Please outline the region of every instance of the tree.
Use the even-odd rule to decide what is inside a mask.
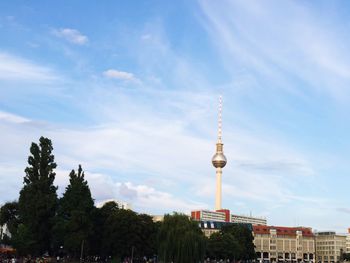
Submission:
[[[138,243],[136,249],[136,255],[141,256],[146,256],[149,258],[156,254],[156,250],[157,250],[156,246],[158,227],[157,229],[157,224],[154,223],[152,217],[146,214],[139,214],[138,217],[139,224],[140,226],[139,230],[139,235],[141,242]]]
[[[107,256],[108,256],[107,250],[104,245],[105,239],[104,234],[105,232],[106,222],[110,216],[118,211],[118,205],[117,203],[113,201],[109,201],[104,204],[101,208],[98,208],[94,207],[92,214],[93,228],[93,232],[89,239],[90,249],[90,253],[94,255]]]
[[[253,238],[252,232],[248,225],[240,224],[230,224],[222,227],[220,231],[211,235],[208,241],[207,252],[207,256],[218,259],[241,260],[251,260],[256,259],[256,256],[254,248]]]
[[[9,232],[11,236],[15,235],[16,234],[19,223],[18,206],[18,202],[14,201],[12,202],[8,202],[3,205],[0,209],[0,224],[1,226],[6,225]]]
[[[216,232],[218,233],[213,233],[208,240],[207,247],[207,256],[213,259],[217,259],[218,260],[222,259],[227,260],[227,259],[232,260],[239,259],[241,254],[242,254],[241,247],[237,240],[236,239],[232,234],[228,233]]]
[[[129,256],[131,256],[133,250],[138,247],[140,243],[145,241],[141,239],[140,232],[140,226],[137,214],[130,210],[120,209],[110,215],[107,219],[105,223],[103,240],[105,252],[107,255],[111,255],[119,259]]]
[[[254,239],[252,232],[251,225],[247,224],[228,224],[230,225],[226,225],[221,229],[222,233],[227,234],[232,234],[233,236],[237,241],[240,245],[241,249],[241,254],[238,259],[243,260],[252,260],[256,259],[256,256],[254,242],[253,243]]]
[[[342,255],[342,259],[346,261],[350,261],[350,253],[343,253]]]
[[[158,235],[158,252],[159,260],[166,262],[184,263],[201,261],[204,259],[205,249],[205,239],[204,235],[199,227],[197,222],[191,220],[185,215],[176,213],[173,215],[165,215],[164,220],[160,227]]]
[[[55,231],[56,236],[55,243],[56,250],[59,246],[63,245],[66,251],[76,258],[79,255],[83,242],[86,249],[88,244],[88,239],[92,232],[93,225],[92,218],[92,212],[94,208],[94,204],[88,184],[84,177],[84,173],[80,164],[77,173],[73,170],[69,173],[70,181],[63,196],[59,201],[59,206],[55,226]]]
[[[57,188],[53,185],[55,177],[54,170],[57,166],[54,160],[53,149],[51,141],[47,138],[41,137],[38,144],[32,143],[30,150],[31,155],[27,158],[29,166],[25,169],[24,185],[20,192],[19,203],[19,217],[22,224],[15,238],[17,245],[21,244],[17,251],[25,253],[29,251],[34,255],[40,255],[51,251],[52,229],[53,219],[55,215],[57,204],[57,196],[56,192]]]
[[[119,209],[117,204],[112,201],[104,204],[101,208],[97,208],[94,212],[94,233],[90,242],[99,247],[99,254],[104,257],[112,256],[117,261],[126,257],[130,257],[132,256],[140,258],[144,256],[150,257],[154,255],[156,251],[156,239],[157,227],[150,216],[143,214],[138,214],[131,210]]]

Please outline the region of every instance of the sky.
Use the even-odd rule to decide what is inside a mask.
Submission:
[[[70,170],[82,165],[96,204],[111,199],[129,202],[136,212],[162,214],[175,211],[187,213],[196,209],[213,209],[215,201],[215,170],[211,163],[217,136],[218,98],[223,95],[223,144],[228,163],[223,170],[223,207],[236,214],[266,217],[269,225],[290,226],[307,226],[317,230],[345,232],[350,225],[349,174],[350,170],[350,5],[345,1],[260,1],[256,0],[140,1],[75,1],[14,0],[0,2],[0,203],[17,199],[22,185],[30,145],[44,135],[52,140],[57,167],[55,184],[60,195],[65,191]]]

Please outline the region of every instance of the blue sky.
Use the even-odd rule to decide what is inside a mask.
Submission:
[[[210,162],[215,149],[218,95],[223,95],[223,140],[228,163],[223,172],[223,206],[238,214],[250,214],[266,217],[271,225],[310,226],[318,230],[335,230],[343,233],[350,224],[350,198],[348,194],[350,146],[350,69],[349,6],[343,1],[208,1],[82,1],[0,1],[0,202],[16,199],[21,187],[30,144],[42,135],[52,139],[58,167],[56,181],[61,194],[67,184],[69,171],[82,163],[96,202],[113,198],[130,202],[136,211],[157,214],[174,211],[187,212],[193,209],[210,209],[214,207],[215,171]]]

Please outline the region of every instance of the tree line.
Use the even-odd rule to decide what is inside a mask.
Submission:
[[[206,238],[199,227],[198,222],[193,221],[183,214],[165,215],[163,222],[153,222],[152,217],[145,214],[139,214],[130,210],[120,209],[114,201],[105,203],[102,207],[96,207],[81,165],[76,170],[72,170],[69,175],[69,183],[61,198],[57,194],[57,188],[54,184],[56,164],[51,139],[41,137],[38,144],[32,142],[22,187],[20,191],[18,200],[5,203],[0,209],[0,225],[6,225],[11,236],[3,236],[1,243],[9,245],[15,248],[18,255],[38,257],[45,255],[67,257],[72,260],[76,260],[90,256],[101,259],[119,261],[127,257],[140,258],[158,258],[158,262],[173,262],[178,263],[201,262],[207,257],[219,259],[240,260],[246,260],[255,259],[255,255],[252,234],[248,228],[238,225],[231,225],[223,227],[220,232],[213,234],[210,238]]]

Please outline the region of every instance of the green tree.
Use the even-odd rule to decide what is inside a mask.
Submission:
[[[241,260],[251,260],[256,259],[256,254],[254,248],[253,237],[251,229],[249,225],[241,224],[229,224],[222,227],[220,232],[215,233],[211,235],[208,241],[207,252],[207,256],[218,259]]]
[[[253,243],[254,239],[252,232],[251,225],[247,224],[228,224],[230,225],[226,225],[220,230],[224,234],[231,234],[237,241],[241,248],[241,250],[240,248],[241,254],[238,259],[243,260],[252,260],[256,259],[256,256],[254,242]]]
[[[157,250],[156,244],[158,228],[156,223],[154,223],[152,217],[148,215],[144,214],[139,214],[138,217],[138,221],[140,226],[139,229],[139,240],[142,241],[138,243],[135,251],[136,255],[141,256],[146,256],[149,258],[156,254]]]
[[[342,258],[343,256],[343,260],[350,261],[350,253],[343,253]]]
[[[160,227],[158,235],[158,252],[159,260],[165,262],[185,263],[202,261],[204,259],[205,249],[205,239],[204,235],[199,227],[197,222],[191,220],[185,215],[176,213],[173,215],[165,215],[164,220]]]
[[[94,255],[106,256],[110,255],[110,251],[107,247],[108,247],[111,240],[106,241],[107,235],[105,229],[107,227],[106,223],[110,216],[118,212],[118,207],[117,203],[113,201],[110,201],[105,203],[102,207],[98,208],[94,208],[92,212],[93,228],[93,232],[89,239],[90,249],[90,253]]]
[[[230,261],[234,260],[239,259],[242,253],[242,249],[240,245],[236,239],[233,235],[229,233],[217,232],[218,233],[213,233],[208,240],[207,247],[207,256],[213,259],[217,259],[218,260],[223,259],[225,260],[229,259]]]
[[[16,234],[19,223],[18,204],[17,200],[12,202],[8,202],[3,205],[0,209],[0,225],[2,226],[6,224],[7,227],[11,236],[13,236]],[[4,243],[10,243],[10,240],[8,236],[6,239],[5,237],[6,242]]]
[[[150,257],[156,253],[156,239],[157,227],[150,216],[143,214],[138,214],[131,210],[119,209],[115,202],[108,202],[95,211],[94,222],[94,231],[93,240],[89,241],[100,246],[100,256],[111,256],[117,260],[120,260],[133,254],[134,257],[141,257],[145,256]]]
[[[25,169],[24,185],[20,192],[19,203],[19,217],[22,224],[20,230],[15,238],[17,245],[22,244],[18,248],[19,252],[27,253],[29,250],[32,255],[40,255],[51,250],[52,232],[53,219],[55,215],[57,204],[57,196],[56,192],[57,188],[53,185],[55,177],[54,170],[57,166],[54,160],[53,149],[51,141],[47,138],[41,137],[38,144],[32,143],[30,150],[31,155],[27,158],[29,166]]]
[[[143,241],[140,236],[140,226],[137,214],[130,210],[119,209],[117,212],[111,214],[107,219],[105,223],[104,230],[104,236],[103,241],[106,255],[111,255],[119,259],[129,256],[131,256],[133,250]]]
[[[88,240],[93,228],[92,216],[92,212],[94,208],[94,204],[88,184],[84,177],[84,173],[80,164],[78,170],[79,171],[72,170],[69,175],[70,181],[63,196],[59,201],[59,206],[56,219],[55,230],[55,245],[56,249],[63,244],[65,250],[75,258],[79,256],[82,245],[84,244],[84,249],[88,250]]]

